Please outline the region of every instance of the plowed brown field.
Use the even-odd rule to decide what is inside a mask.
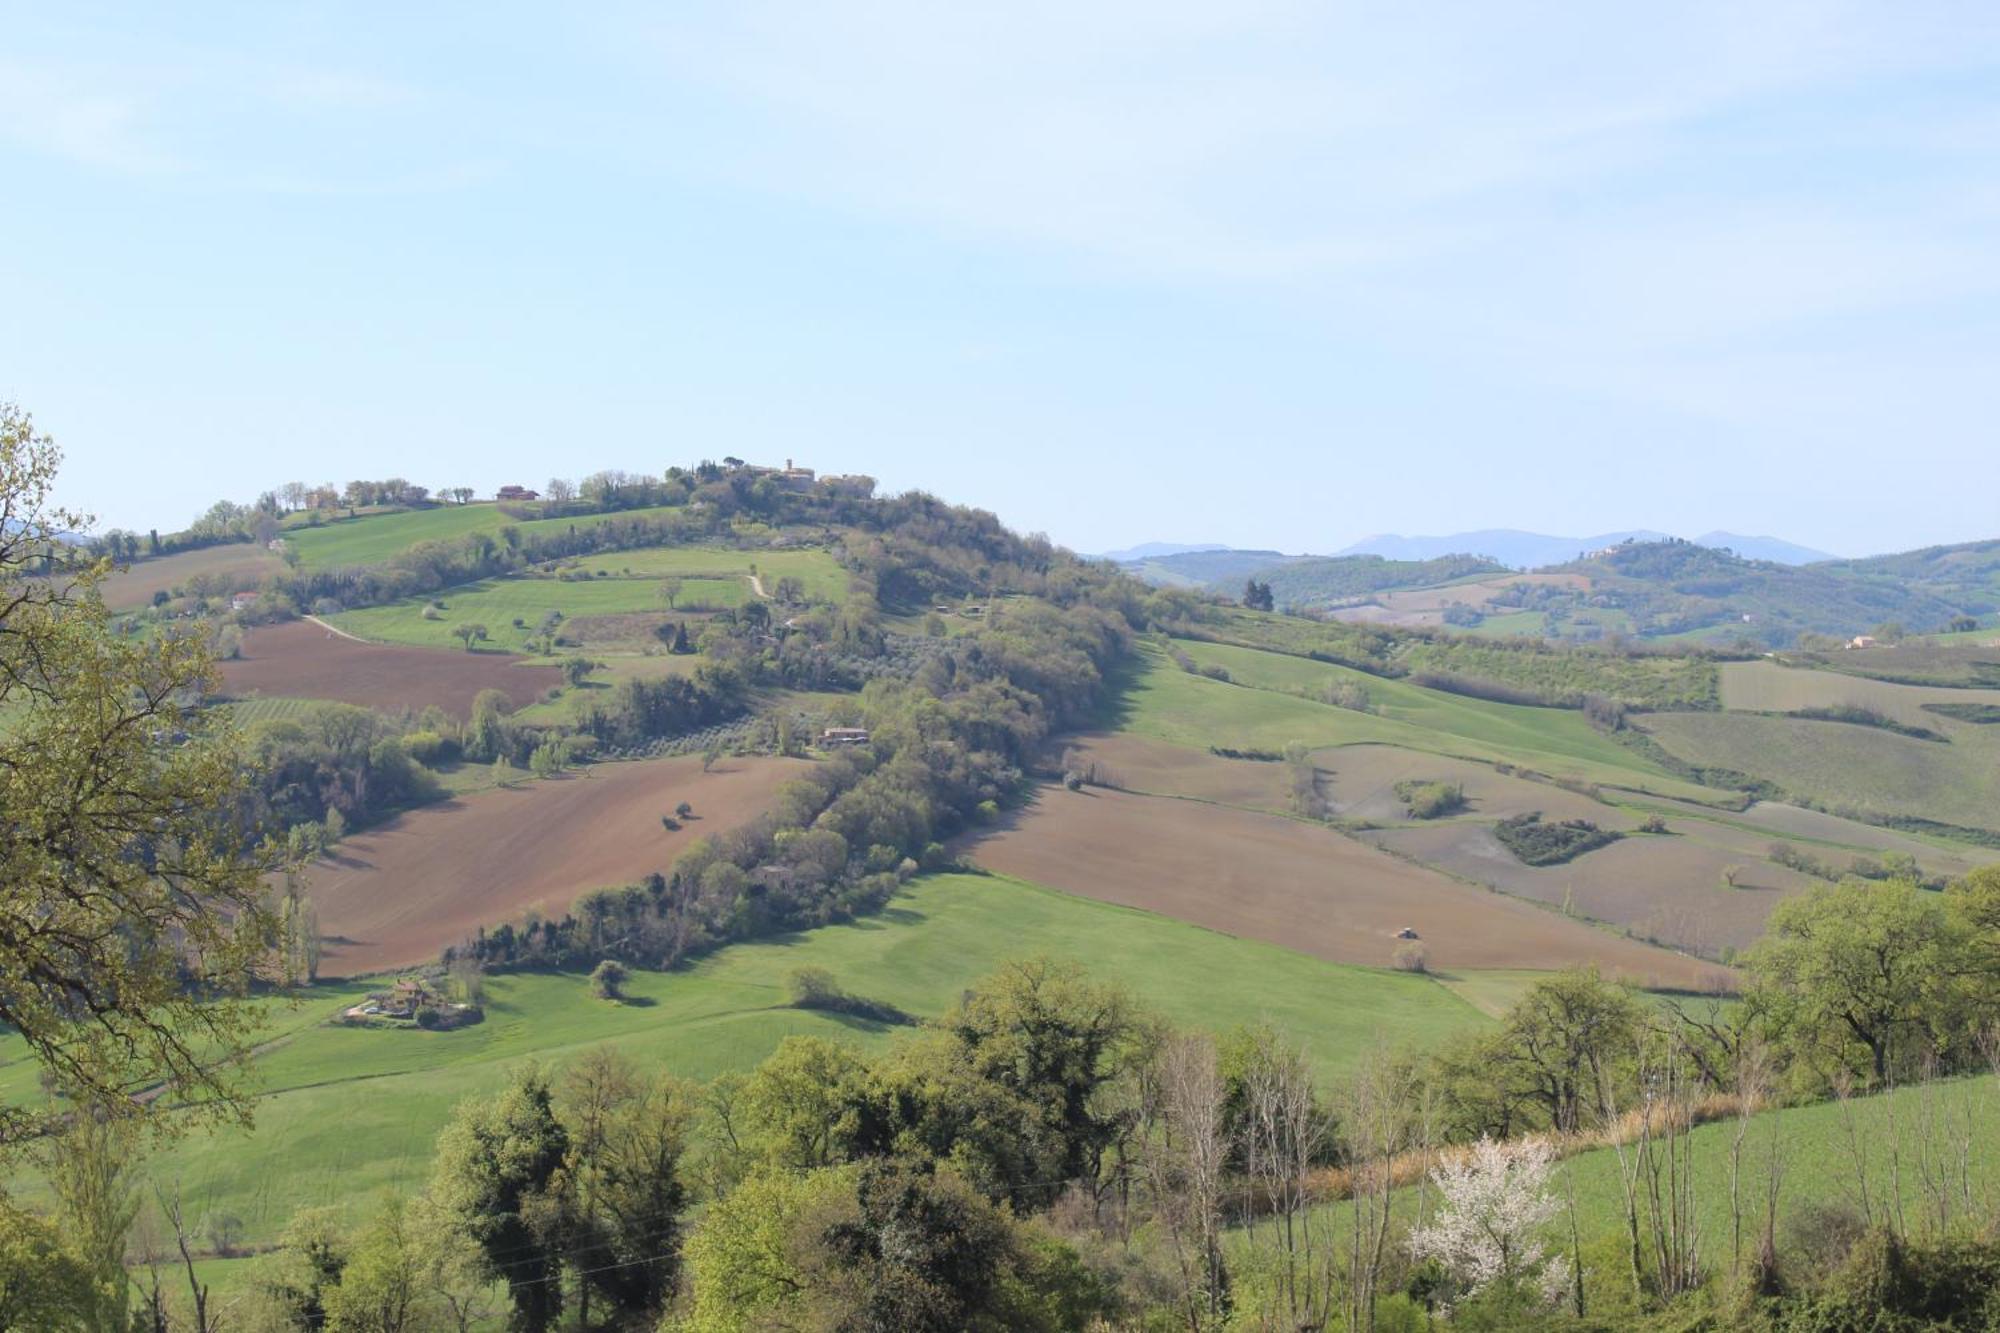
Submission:
[[[383,709],[436,705],[462,717],[468,713],[474,695],[487,688],[502,690],[519,706],[529,703],[563,680],[559,668],[518,664],[520,659],[496,653],[470,653],[360,642],[336,635],[314,622],[296,621],[257,628],[246,635],[241,657],[221,664],[225,689],[233,696],[261,695],[332,700]]]
[[[1091,733],[1068,740],[1062,748],[1063,756],[1096,766],[1099,782],[1131,792],[1184,797],[1222,804],[1283,811],[1291,798],[1288,771],[1283,763],[1228,758],[1125,733]]]
[[[704,775],[699,756],[597,765],[574,776],[490,790],[411,812],[377,829],[347,837],[311,874],[308,887],[325,941],[321,971],[328,976],[353,975],[427,962],[480,927],[518,920],[530,907],[559,916],[587,889],[628,883],[665,868],[697,838],[739,825],[767,808],[778,787],[805,768],[805,761],[758,758],[727,759]],[[683,800],[693,804],[695,817],[678,832],[667,832],[660,819]]]
[[[148,604],[156,592],[169,591],[202,573],[251,587],[266,576],[285,570],[283,559],[276,553],[254,543],[231,543],[141,561],[108,577],[101,588],[107,606],[118,611]]]
[[[1160,913],[1234,935],[1264,940],[1337,962],[1387,966],[1403,926],[1418,931],[1433,968],[1551,968],[1590,962],[1645,985],[1704,988],[1719,977],[1715,965],[1629,940],[1506,896],[1467,886],[1327,829],[1284,818],[1190,801],[1098,789],[1075,793],[1051,786],[1026,810],[1000,829],[969,840],[963,849],[988,868],[1079,895]]]

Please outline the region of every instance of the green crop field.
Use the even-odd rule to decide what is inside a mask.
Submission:
[[[1871,709],[1908,725],[1934,728],[1937,716],[1923,710],[1924,703],[2000,704],[2000,690],[1900,684],[1832,671],[1783,666],[1773,660],[1722,663],[1720,675],[1724,707],[1747,711],[1780,712],[1811,708],[1850,706]]]
[[[809,600],[838,602],[847,594],[847,573],[826,552],[818,550],[747,550],[698,547],[654,547],[610,552],[578,558],[575,566],[589,571],[648,578],[657,581],[668,576],[688,578],[719,576],[729,580],[743,580],[756,571],[768,595],[776,595],[778,580],[789,577],[799,579]]]
[[[460,648],[451,630],[462,623],[482,624],[488,629],[487,651],[522,652],[551,610],[568,619],[586,616],[654,613],[671,617],[679,611],[739,606],[751,598],[750,571],[754,564],[767,593],[775,593],[778,578],[797,577],[809,596],[832,599],[844,593],[846,575],[825,551],[754,552],[715,548],[679,547],[607,552],[577,561],[571,567],[592,577],[508,577],[463,584],[434,595],[339,613],[329,618],[341,628],[362,638],[427,647]],[[670,576],[681,580],[672,609],[663,598],[662,584]],[[424,615],[433,599],[445,604],[433,619]]]
[[[336,519],[317,526],[300,526],[286,530],[285,540],[297,554],[303,568],[331,568],[380,564],[419,541],[447,539],[478,531],[495,531],[511,521],[495,504],[485,503],[460,506],[449,506]]]
[[[2000,830],[2000,812],[1992,796],[2000,787],[2000,741],[1990,729],[1926,714],[1928,724],[1949,737],[1949,743],[1917,740],[1871,726],[1737,713],[1729,714],[1661,714],[1648,718],[1647,726],[1670,753],[1689,762],[1732,769],[1771,781],[1788,793],[1835,809],[1875,818],[1906,816],[1989,830]]]
[[[666,507],[528,520],[512,519],[495,504],[482,502],[463,506],[450,505],[334,519],[317,526],[289,526],[284,535],[305,568],[331,568],[380,564],[418,542],[449,539],[475,532],[495,532],[512,524],[525,535],[589,528],[602,523],[683,513],[679,508]]]
[[[303,719],[325,701],[300,698],[270,697],[248,699],[224,705],[233,721],[239,725],[274,721]]]
[[[461,646],[451,631],[462,623],[482,624],[489,630],[485,651],[522,652],[550,611],[560,612],[565,619],[587,616],[657,612],[668,616],[655,579],[617,578],[570,580],[547,578],[504,578],[478,581],[442,591],[434,598],[444,604],[434,620],[424,617],[432,598],[414,598],[382,606],[343,612],[328,618],[342,629],[361,638],[418,646],[456,649]],[[739,606],[751,594],[742,580],[688,579],[678,600],[682,605]]]
[[[1279,749],[1296,739],[1316,748],[1375,742],[1488,762],[1509,762],[1545,773],[1704,802],[1715,801],[1717,792],[1679,780],[1592,730],[1578,712],[1492,703],[1419,687],[1293,656],[1207,643],[1177,642],[1176,646],[1200,663],[1224,667],[1236,683],[1222,683],[1179,670],[1163,652],[1149,647],[1125,697],[1124,729],[1183,746]],[[1364,713],[1314,701],[1290,691],[1319,691],[1336,678],[1361,684],[1381,713]]]
[[[944,874],[917,880],[881,915],[789,937],[732,946],[680,972],[635,974],[627,1005],[594,1000],[582,975],[516,974],[488,978],[485,1023],[449,1034],[323,1026],[367,987],[316,987],[298,1008],[280,1008],[257,1063],[257,1128],[194,1134],[165,1152],[154,1169],[181,1182],[191,1210],[240,1217],[248,1242],[271,1239],[296,1209],[323,1203],[361,1205],[382,1188],[415,1189],[425,1178],[435,1136],[458,1099],[492,1089],[524,1059],[558,1064],[595,1043],[613,1041],[643,1060],[700,1079],[757,1064],[785,1035],[811,1032],[875,1048],[893,1039],[895,1028],[786,1006],[785,977],[800,966],[826,967],[850,990],[925,1017],[944,1013],[969,984],[1008,960],[1042,953],[1075,959],[1180,1024],[1219,1030],[1268,1018],[1308,1046],[1323,1076],[1335,1076],[1379,1037],[1400,1045],[1424,1045],[1488,1020],[1433,979],[1404,973],[1339,965],[999,877]],[[17,1102],[36,1096],[36,1072],[16,1040],[0,1041],[0,1095]]]

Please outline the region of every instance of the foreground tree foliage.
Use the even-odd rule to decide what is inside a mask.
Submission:
[[[278,934],[263,880],[284,858],[237,815],[245,789],[241,750],[224,720],[191,707],[213,680],[208,650],[195,635],[126,639],[112,633],[98,590],[105,564],[48,579],[29,577],[54,540],[83,521],[49,504],[59,453],[16,408],[0,406],[0,715],[0,884],[0,1022],[20,1034],[61,1093],[106,1114],[137,1116],[141,1091],[160,1086],[201,1112],[239,1112],[237,1074],[225,1057],[244,1043],[252,1015],[237,1001],[260,977]],[[26,1112],[12,1107],[0,1114],[0,1143],[24,1133]]]

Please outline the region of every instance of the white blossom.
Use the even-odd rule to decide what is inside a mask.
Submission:
[[[1540,1234],[1561,1208],[1547,1186],[1556,1154],[1552,1143],[1537,1138],[1509,1144],[1486,1137],[1461,1158],[1441,1163],[1431,1174],[1442,1200],[1429,1225],[1414,1230],[1409,1243],[1417,1259],[1435,1258],[1470,1295],[1501,1281],[1534,1282],[1552,1302],[1567,1285],[1569,1272],[1566,1257],[1547,1251]]]

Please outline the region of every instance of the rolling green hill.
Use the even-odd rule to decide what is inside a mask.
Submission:
[[[1489,762],[1506,762],[1545,773],[1696,801],[1714,801],[1723,794],[1679,779],[1637,753],[1594,731],[1578,712],[1481,701],[1369,675],[1331,664],[1226,645],[1177,641],[1176,646],[1200,665],[1217,666],[1231,675],[1228,683],[1178,669],[1164,651],[1149,647],[1125,701],[1124,730],[1177,745],[1278,751],[1294,740],[1316,747],[1374,743]],[[1329,682],[1358,684],[1381,712],[1363,712],[1323,702]]]
[[[1418,1046],[1489,1020],[1432,978],[1331,963],[994,876],[941,875],[918,879],[881,915],[792,936],[731,946],[681,971],[635,974],[625,1005],[595,1000],[584,976],[529,973],[488,977],[485,1022],[448,1034],[326,1026],[368,986],[315,987],[297,1009],[280,1009],[257,1060],[256,1129],[193,1135],[158,1158],[154,1171],[180,1180],[191,1207],[237,1216],[249,1241],[269,1240],[297,1209],[322,1204],[361,1206],[381,1188],[414,1189],[427,1174],[435,1135],[459,1098],[496,1088],[508,1068],[528,1059],[559,1064],[594,1043],[612,1041],[642,1059],[700,1080],[755,1065],[789,1033],[817,1033],[871,1048],[895,1039],[891,1026],[787,1006],[785,978],[799,966],[827,967],[850,990],[922,1017],[945,1013],[969,984],[1009,959],[1042,954],[1080,960],[1098,977],[1119,982],[1175,1023],[1218,1031],[1268,1018],[1307,1044],[1322,1075],[1335,1076],[1379,1037]],[[0,1042],[0,1095],[18,1103],[37,1096],[36,1069],[10,1038]]]

